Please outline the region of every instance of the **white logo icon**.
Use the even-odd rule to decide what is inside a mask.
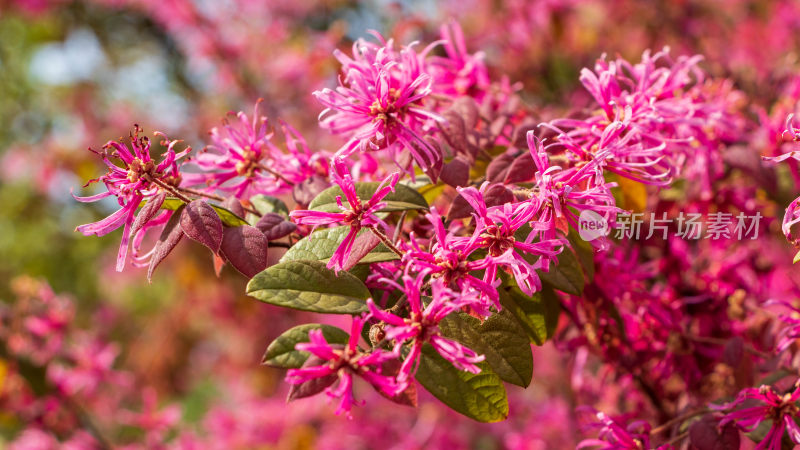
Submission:
[[[578,231],[581,238],[586,241],[592,241],[598,238],[608,235],[610,231],[608,223],[604,217],[593,211],[589,210],[583,210],[580,214],[578,220]]]

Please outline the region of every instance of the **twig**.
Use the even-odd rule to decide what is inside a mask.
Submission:
[[[193,200],[182,193],[184,192],[222,202],[226,200],[223,197],[188,188],[171,186],[156,178],[148,177],[148,180],[151,181],[160,187],[166,190],[187,204]],[[256,210],[242,205],[242,208],[246,211],[259,217],[263,216]]]
[[[267,167],[260,163],[256,163],[256,167],[269,173],[290,186],[294,186],[296,184],[286,178],[281,174],[272,169]]]
[[[681,423],[687,420],[697,416],[702,415],[711,411],[707,408],[701,408],[701,409],[689,412],[681,415],[669,420],[655,428],[650,431],[651,436],[658,434],[669,429],[677,423]]]
[[[191,188],[183,187],[176,187],[176,189],[193,195],[209,198],[221,202],[225,201],[225,198],[217,195],[197,190]]]
[[[404,255],[404,253],[398,249],[386,235],[382,231],[377,228],[373,226],[367,226],[372,232],[375,235],[391,250],[395,253],[402,258]]]

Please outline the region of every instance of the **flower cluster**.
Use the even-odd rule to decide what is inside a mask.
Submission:
[[[163,225],[168,219],[171,213],[163,212],[153,217],[161,203],[155,205],[156,210],[146,209],[147,213],[136,216],[143,199],[159,198],[163,203],[163,196],[159,197],[159,193],[172,192],[181,184],[182,176],[179,170],[178,161],[190,151],[188,147],[180,152],[175,152],[174,148],[180,141],[169,141],[163,134],[157,133],[165,139],[167,149],[160,162],[153,161],[150,154],[151,143],[148,137],[139,135],[141,129],[136,125],[130,137],[130,147],[119,141],[109,141],[100,152],[94,151],[108,167],[108,173],[88,183],[100,181],[105,185],[107,191],[88,197],[74,196],[76,200],[83,202],[94,202],[114,195],[121,208],[101,221],[79,226],[76,230],[88,236],[92,235],[103,236],[123,226],[124,230],[117,258],[116,269],[120,272],[124,267],[131,239],[135,238],[138,232],[145,229],[147,225]]]
[[[292,127],[286,123],[281,122],[281,128],[285,137],[287,153],[281,150],[272,142],[274,133],[269,126],[267,118],[258,114],[260,101],[256,103],[252,119],[242,112],[237,113],[231,122],[224,121],[222,128],[216,127],[209,132],[213,144],[200,152],[187,167],[190,171],[194,165],[200,171],[184,173],[184,183],[188,186],[199,186],[211,191],[219,190],[230,194],[237,198],[247,198],[258,193],[273,195],[288,192],[295,186],[314,176],[327,176],[327,163],[324,153],[312,152],[303,137]]]
[[[765,372],[793,373],[797,360],[797,287],[788,263],[765,258],[765,254],[783,254],[785,243],[771,240],[678,239],[671,223],[648,242],[621,242],[613,237],[584,238],[580,232],[587,217],[613,228],[620,212],[651,210],[651,217],[763,217],[766,231],[776,227],[769,209],[783,192],[747,144],[758,141],[731,81],[707,77],[699,56],[671,58],[668,50],[644,53],[639,63],[602,57],[592,69],[582,69],[579,80],[591,101],[587,112],[532,111],[517,94],[520,85],[491,79],[482,53],[469,53],[461,28],[453,22],[440,28],[440,42],[402,46],[374,32],[375,41],[356,40],[350,55],[334,51],[342,71],[336,87],[313,92],[324,108],[318,125],[341,140],[334,155],[314,150],[294,128],[280,121],[286,145],[279,147],[258,102],[252,118],[241,112],[210,132],[211,144],[184,163],[171,140],[160,164],[150,159],[150,141],[132,134],[131,147],[111,141],[100,154],[111,171],[101,179],[109,192],[78,199],[86,202],[116,195],[121,209],[102,221],[77,228],[85,234],[104,234],[125,225],[116,269],[122,269],[132,240],[135,263],[157,266],[185,235],[211,249],[217,273],[228,262],[250,279],[246,293],[264,302],[303,311],[352,315],[349,332],[324,323],[286,331],[271,344],[263,363],[286,370],[290,401],[324,393],[339,402],[336,411],[352,418],[357,378],[394,403],[416,406],[416,382],[459,413],[487,422],[506,419],[509,401],[503,382],[527,386],[534,370],[530,345],[552,340],[572,372],[569,381],[577,401],[614,406],[620,414],[591,411],[598,438],[581,442],[580,448],[667,448],[681,441],[699,447],[705,435],[752,433],[764,422],[772,424],[759,448],[778,448],[785,435],[799,444],[797,390],[782,395],[777,387],[748,388]],[[95,395],[104,384],[126,384],[112,369],[117,348],[88,340],[48,366],[48,378],[60,393]],[[54,358],[64,318],[55,302],[50,314],[15,327],[43,342],[40,359]],[[171,411],[159,415],[149,396],[143,413],[124,418],[132,424],[150,423],[157,443],[175,420]],[[769,156],[800,137],[790,115],[783,135],[766,138]],[[791,229],[800,219],[800,198],[789,205],[783,221],[783,233],[796,246]],[[786,163],[796,178],[798,157],[794,151],[766,159]],[[161,232],[151,253],[139,254],[147,230]],[[775,113],[760,116],[773,135]],[[788,308],[791,314],[771,315],[776,303]],[[11,349],[37,353],[11,339]],[[739,392],[735,401],[721,405],[713,403]]]
[[[609,61],[604,56],[596,63],[594,71],[582,69],[580,80],[599,108],[598,113],[583,119],[557,119],[548,124],[558,135],[558,142],[578,161],[596,160],[610,172],[646,184],[666,186],[679,174],[700,179],[704,196],[710,195],[710,179],[706,172],[718,171],[721,163],[718,150],[720,140],[731,134],[738,125],[730,110],[733,95],[729,86],[719,89],[705,82],[705,74],[698,66],[702,56],[681,57],[673,61],[669,55],[669,47],[654,54],[644,52],[641,63],[633,64],[621,58]]]

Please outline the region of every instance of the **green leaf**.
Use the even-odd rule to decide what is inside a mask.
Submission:
[[[256,275],[247,285],[247,294],[263,302],[299,310],[332,314],[356,314],[367,311],[365,300],[370,297],[370,292],[361,280],[349,273],[342,271],[337,275],[331,270],[326,268],[324,263],[317,261],[290,261],[270,267]]]
[[[529,340],[523,327],[508,310],[504,309],[498,313],[494,314],[481,324],[480,320],[467,314],[451,314],[441,321],[439,327],[443,336],[454,339],[486,357],[486,361],[499,376],[505,381],[519,386],[526,387],[530,384],[533,370],[533,359]]]
[[[280,262],[285,262],[297,260],[317,260],[327,262],[344,239],[351,227],[343,226],[331,228],[320,229],[298,241],[281,257]],[[399,259],[399,256],[387,248],[384,244],[381,243],[371,251],[358,262],[363,263],[368,263],[381,262]],[[362,229],[359,233],[359,235],[370,232],[368,229]]]
[[[210,203],[207,204],[212,207],[220,218],[223,224],[230,227],[236,227],[244,225],[248,225],[248,222],[231,211],[221,206]],[[163,209],[172,210],[176,210],[186,203],[179,198],[169,197],[164,202],[161,207]]]
[[[557,326],[561,308],[558,298],[552,289],[546,288],[530,297],[523,293],[518,288],[514,287],[507,291],[503,289],[499,290],[501,304],[516,318],[532,342],[538,345],[542,345],[554,335]]]
[[[428,184],[418,188],[418,191],[429,204],[434,202],[438,198],[442,195],[447,185],[441,182],[435,184]]]
[[[550,264],[549,272],[537,271],[539,277],[546,283],[556,289],[569,294],[578,295],[582,293],[584,286],[584,274],[578,259],[570,248],[566,247],[562,251],[558,256],[558,264]]]
[[[508,417],[508,403],[505,388],[499,376],[493,372],[485,361],[477,365],[483,370],[478,375],[459,370],[438,354],[430,344],[425,344],[422,349],[422,353],[416,378],[422,386],[438,399],[454,410],[468,417],[481,422],[496,422],[504,420]]]
[[[382,200],[387,205],[380,211],[400,211],[407,210],[428,209],[428,204],[423,196],[413,189],[403,184],[397,184],[394,191],[386,195]],[[343,202],[346,202],[343,192],[339,186],[334,186],[323,191],[310,203],[308,208],[312,210],[328,212],[341,212],[336,201],[337,196],[341,196]],[[363,201],[369,200],[374,194],[381,183],[378,182],[355,183],[356,192],[359,198]]]
[[[593,246],[588,242],[582,239],[574,229],[570,229],[570,232],[568,238],[572,246],[576,253],[585,274],[589,282],[593,281],[595,268],[594,261],[594,256],[595,252]]]
[[[255,210],[262,214],[272,213],[272,212],[281,214],[288,217],[289,213],[288,208],[284,202],[277,198],[261,194],[250,197],[249,201]]]
[[[262,359],[262,364],[274,367],[285,368],[300,368],[309,356],[308,352],[295,350],[295,344],[309,342],[309,331],[320,329],[327,342],[333,344],[347,344],[349,336],[345,331],[337,327],[329,325],[312,323],[297,326],[288,330],[275,339],[268,347]]]

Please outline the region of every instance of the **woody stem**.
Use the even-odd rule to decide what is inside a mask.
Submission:
[[[283,175],[272,169],[267,167],[260,163],[256,163],[256,167],[264,171],[269,173],[290,186],[294,186],[296,184],[295,183],[289,180],[283,176]]]
[[[383,244],[387,246],[389,249],[402,258],[405,254],[397,248],[383,231],[373,226],[368,226],[365,228],[369,228],[371,232],[379,238]]]

